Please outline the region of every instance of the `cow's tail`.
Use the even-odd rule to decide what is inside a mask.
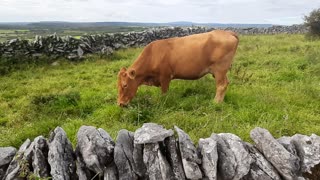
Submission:
[[[239,37],[237,33],[232,31],[226,31],[228,32],[233,36],[239,41]]]
[[[232,31],[228,31],[230,34],[239,40],[239,37],[237,33]]]
[[[226,31],[228,32],[234,37],[238,40],[237,41],[235,47],[235,52],[237,48],[239,43],[239,37],[237,33],[232,31]],[[232,64],[231,63],[230,71],[231,73],[232,68]]]

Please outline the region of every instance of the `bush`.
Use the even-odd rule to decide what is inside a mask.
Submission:
[[[309,29],[309,34],[312,36],[316,36],[320,37],[320,8],[314,10],[308,15],[310,16],[306,16],[304,17],[305,23],[305,24]]]

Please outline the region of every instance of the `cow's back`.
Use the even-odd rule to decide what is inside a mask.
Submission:
[[[151,55],[152,69],[158,69],[165,68],[171,70],[174,78],[185,79],[196,79],[202,76],[210,71],[210,66],[219,63],[224,60],[223,58],[226,54],[231,53],[236,50],[238,40],[236,36],[230,32],[217,30],[206,33],[198,34],[183,37],[179,38],[173,38],[162,40],[156,41],[149,45],[152,47]]]

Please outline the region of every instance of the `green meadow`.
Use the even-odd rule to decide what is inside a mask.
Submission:
[[[109,57],[90,56],[82,62],[72,62],[61,59],[54,64],[31,64],[0,77],[0,146],[13,146],[17,147],[28,138],[32,139],[40,134],[46,136],[57,126],[61,126],[67,133],[72,143],[76,144],[76,134],[79,127],[83,125],[89,125],[103,128],[115,139],[120,128],[134,131],[144,123],[151,122],[163,125],[167,128],[171,128],[176,125],[188,133],[195,142],[200,138],[208,137],[213,133],[234,133],[246,141],[251,141],[249,136],[250,130],[258,126],[268,129],[275,137],[288,136],[298,133],[309,135],[313,133],[320,135],[320,41],[309,41],[302,35],[281,35],[266,35],[240,36],[240,44],[231,71],[228,73],[230,84],[223,104],[217,104],[212,101],[215,95],[215,83],[213,77],[209,75],[195,81],[175,80],[171,82],[169,92],[163,96],[159,88],[146,86],[141,86],[136,96],[127,108],[121,108],[116,105],[117,93],[117,73],[121,67],[127,67],[132,63],[142,50],[141,48],[121,50]]]

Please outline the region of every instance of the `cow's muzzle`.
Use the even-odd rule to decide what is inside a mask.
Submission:
[[[127,107],[127,103],[122,102],[118,102],[118,106],[123,107]]]

